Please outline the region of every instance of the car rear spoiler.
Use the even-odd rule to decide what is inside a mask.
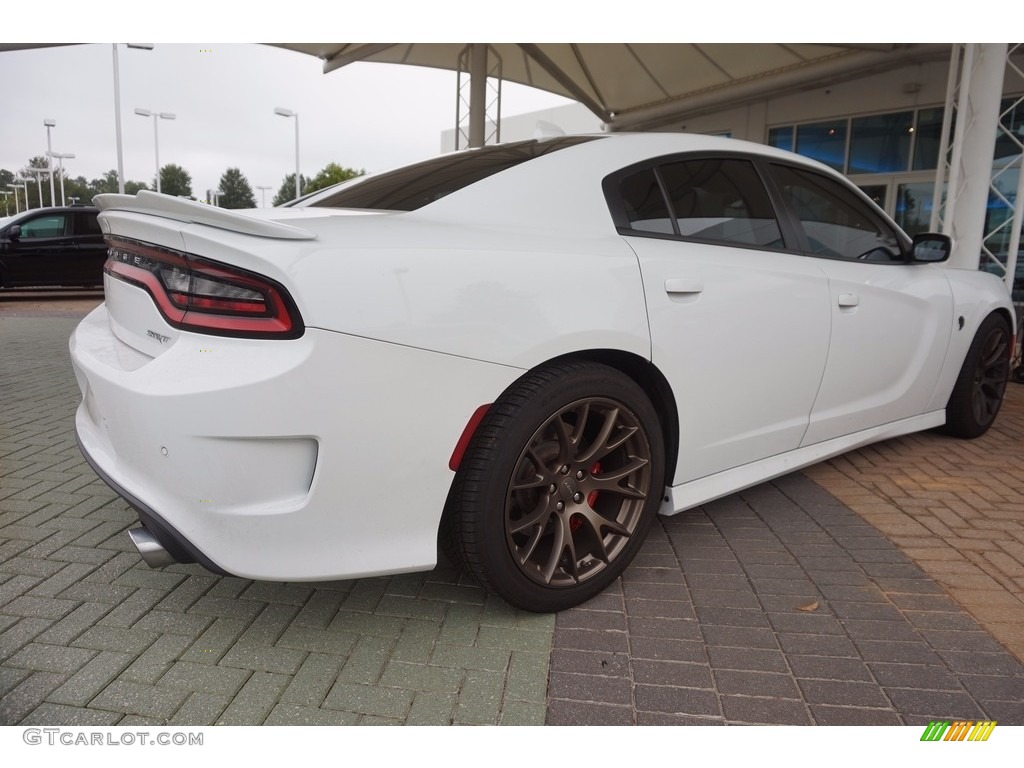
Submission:
[[[293,226],[256,218],[234,211],[142,189],[136,195],[102,194],[95,196],[92,203],[101,211],[118,210],[158,216],[184,222],[194,223],[260,237],[295,240],[310,240],[318,238],[315,233]]]

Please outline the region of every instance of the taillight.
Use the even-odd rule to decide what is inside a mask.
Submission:
[[[166,321],[178,329],[225,336],[293,339],[303,335],[304,327],[296,307],[285,289],[274,281],[251,272],[158,246],[120,238],[106,238],[109,256],[103,270],[112,277],[140,287],[148,292]]]

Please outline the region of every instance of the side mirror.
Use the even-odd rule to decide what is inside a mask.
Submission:
[[[912,261],[916,263],[938,263],[946,261],[951,256],[952,246],[952,241],[949,236],[935,233],[924,233],[913,236]]]
[[[14,225],[7,230],[7,236],[10,241],[16,241],[20,239],[21,231],[20,225]]]

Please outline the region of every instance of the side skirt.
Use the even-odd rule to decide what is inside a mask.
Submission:
[[[666,488],[659,514],[670,516],[699,505],[731,494],[832,457],[875,442],[940,426],[945,423],[945,411],[941,410],[894,422],[773,456],[679,485]]]

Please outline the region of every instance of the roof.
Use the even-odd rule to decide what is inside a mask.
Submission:
[[[488,43],[490,54],[501,59],[501,79],[542,89],[580,101],[613,129],[649,129],[682,115],[693,116],[726,104],[735,105],[787,89],[793,90],[824,82],[832,83],[908,63],[949,58],[949,44],[752,44]],[[360,61],[405,64],[455,70],[466,43],[291,43],[273,45],[321,58],[326,72]]]

